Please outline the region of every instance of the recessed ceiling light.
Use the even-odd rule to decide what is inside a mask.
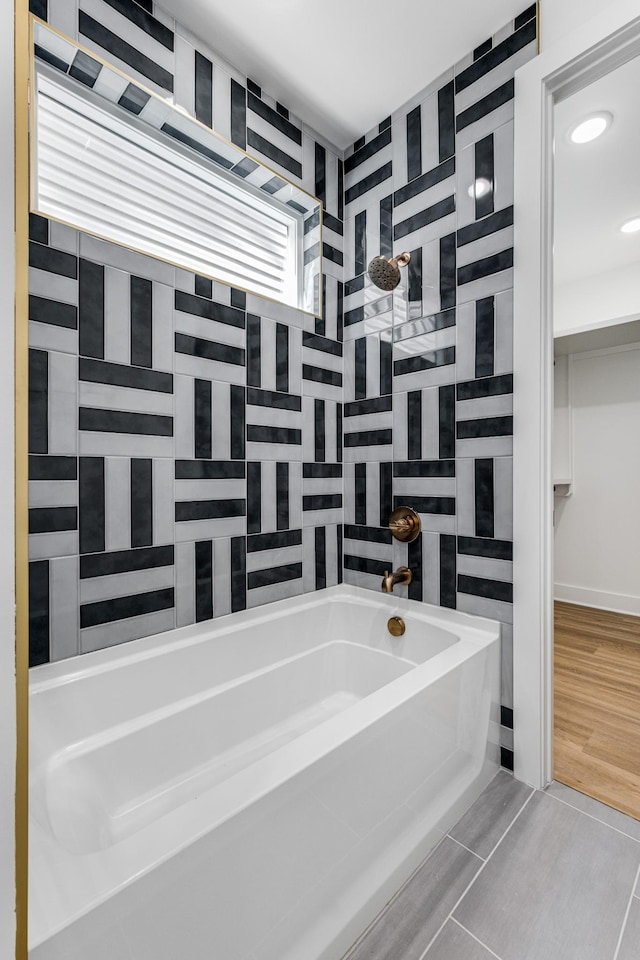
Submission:
[[[570,129],[569,134],[570,139],[573,143],[580,144],[586,143],[591,141],[602,135],[610,125],[613,119],[612,113],[607,112],[602,112],[588,116]]]
[[[487,194],[492,188],[492,183],[486,178],[477,178],[474,182],[468,189],[468,195],[473,199],[479,198]]]
[[[621,232],[626,233],[635,233],[640,231],[640,217],[635,217],[625,222],[620,228]]]

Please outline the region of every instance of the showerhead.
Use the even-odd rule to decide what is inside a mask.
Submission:
[[[394,289],[400,281],[400,271],[399,267],[408,265],[410,258],[410,253],[405,252],[395,258],[390,258],[382,256],[375,257],[369,264],[368,269],[369,276],[373,284],[385,291],[390,291]]]

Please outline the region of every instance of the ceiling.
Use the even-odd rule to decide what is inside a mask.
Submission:
[[[380,0],[191,0],[162,0],[162,6],[195,34],[203,39],[215,53],[244,73],[342,150],[369,130],[530,5],[526,0],[471,0],[405,0],[401,4]]]
[[[574,282],[640,261],[640,233],[624,235],[620,231],[620,224],[640,214],[640,103],[637,98],[640,87],[640,58],[636,58],[555,106],[554,116],[555,138],[554,183],[554,280],[557,285]],[[577,145],[568,140],[567,133],[575,123],[589,114],[606,110],[613,114],[613,122],[601,137],[589,143]]]

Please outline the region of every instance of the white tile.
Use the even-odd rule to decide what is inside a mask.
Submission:
[[[28,481],[28,500],[30,508],[68,506],[78,506],[78,482],[74,479],[64,481]]]
[[[59,327],[54,325],[29,320],[29,344],[30,348],[67,353],[78,357],[78,334],[77,330]]]
[[[80,641],[80,653],[86,653],[106,648],[135,639],[174,629],[175,625],[175,611],[170,609],[88,628],[81,630]]]
[[[33,534],[29,534],[29,560],[37,560],[57,557],[77,555],[79,551],[77,531],[60,532]]]
[[[49,405],[48,409],[49,429],[49,454],[72,455],[77,454],[78,437],[77,416],[77,359],[67,354],[51,352],[49,356]]]
[[[153,544],[167,544],[174,542],[174,474],[175,466],[173,460],[165,459],[156,459],[153,464]]]
[[[174,584],[174,566],[160,567],[80,580],[80,603],[97,602],[114,598],[130,596],[159,589],[173,588]]]
[[[87,381],[79,381],[79,402],[81,406],[92,407],[104,409],[173,416],[173,395],[156,391],[137,389]]]
[[[152,309],[153,323],[152,358],[153,368],[157,370],[173,371],[174,339],[173,323],[174,289],[166,284],[154,283],[152,290]]]
[[[80,431],[79,438],[79,455],[84,456],[116,456],[149,458],[154,457],[162,458],[173,457],[173,437],[93,432],[89,431]]]
[[[50,564],[50,659],[54,661],[77,655],[79,650],[78,561],[78,556],[53,559]]]
[[[126,550],[131,548],[131,461],[125,457],[105,457],[105,547],[106,551]]]
[[[78,285],[77,280],[29,266],[29,294],[77,306],[78,300]]]
[[[184,542],[176,544],[175,553],[176,597],[176,626],[181,627],[195,622],[195,542]]]
[[[105,360],[126,364],[130,363],[131,328],[130,323],[130,275],[121,270],[109,267],[105,268],[104,289],[105,352]]]

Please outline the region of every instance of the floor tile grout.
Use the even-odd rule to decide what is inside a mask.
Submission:
[[[428,944],[424,951],[420,956],[419,960],[425,960],[429,950],[449,919],[454,919],[453,914],[459,905],[485,868],[489,862],[493,854],[524,810],[533,796],[537,791],[532,788],[531,792],[506,829],[502,836],[480,868],[456,902],[449,913]]]
[[[455,838],[449,834],[447,834],[446,837],[454,842],[470,853],[475,857],[479,859],[484,862],[488,858],[485,858],[475,852]]]
[[[457,919],[452,917],[451,919],[453,923],[457,924],[460,928],[477,942],[489,953],[498,960],[502,959],[482,941],[469,930],[461,923]]]
[[[634,893],[637,887],[638,882],[640,879],[640,866],[639,864],[632,887],[620,932],[615,952],[612,960],[617,960],[623,940],[626,926],[634,897]]]
[[[640,843],[640,840],[599,818],[585,811],[566,800],[549,793],[545,790],[540,792],[552,799],[567,806],[576,811],[620,834],[637,843]],[[620,811],[614,811],[617,812],[623,813]]]

